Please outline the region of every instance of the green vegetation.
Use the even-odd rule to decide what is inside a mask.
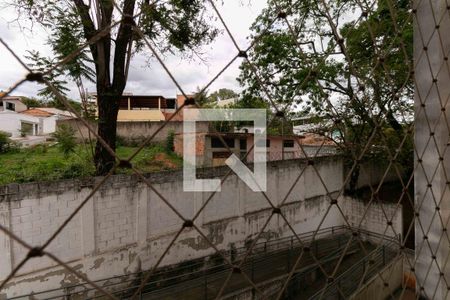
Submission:
[[[62,124],[52,135],[56,140],[58,142],[59,150],[67,157],[72,153],[74,152],[77,144],[76,141],[75,133],[75,129],[65,124]]]
[[[257,18],[251,28],[255,44],[247,53],[251,64],[244,60],[241,66],[240,83],[244,87],[242,98],[251,100],[261,98],[276,102],[278,107],[295,107],[300,115],[318,117],[323,127],[318,133],[326,135],[336,131],[336,143],[351,165],[356,161],[378,160],[391,162],[396,150],[390,146],[399,146],[403,152],[393,161],[399,166],[406,164],[413,166],[413,152],[409,150],[408,131],[413,115],[414,84],[412,76],[413,64],[413,21],[410,16],[411,2],[404,0],[395,1],[375,0],[369,14],[366,10],[359,16],[356,12],[361,9],[359,1],[330,1],[326,9],[314,0],[305,0],[294,4],[289,0],[269,0],[268,5]],[[354,191],[361,167],[357,164],[353,169],[348,191]],[[288,12],[290,26],[285,22],[278,22],[273,26],[273,18],[280,12]],[[343,12],[353,12],[344,17]]]
[[[0,132],[0,153],[4,153],[12,151],[14,151],[19,147],[10,139],[10,135],[8,133],[1,131]]]
[[[10,142],[10,140],[8,134],[2,131],[0,131],[0,153],[8,151],[7,150],[8,146]]]
[[[165,145],[165,149],[167,153],[172,153],[174,150],[174,146],[175,132],[172,130],[170,130],[166,138]]]
[[[95,166],[94,166],[91,152],[83,146],[76,146],[73,153],[71,153],[67,156],[59,150],[57,145],[52,146],[44,145],[40,145],[32,148],[18,150],[0,154],[0,185],[11,183],[21,183],[39,181],[47,181],[74,178],[90,177],[95,175]],[[153,145],[143,149],[132,161],[134,166],[144,173],[154,172],[179,168],[182,164],[182,159],[173,153],[165,153],[165,148],[161,145]],[[135,152],[138,147],[127,147],[121,146],[116,149],[118,156],[125,159]],[[131,173],[131,170],[125,169],[118,169],[116,173]]]
[[[48,34],[46,41],[52,52],[51,57],[41,57],[38,52],[30,52],[29,57],[33,62],[30,67],[36,72],[42,69],[47,70],[46,66],[71,55],[71,59],[49,73],[44,74],[44,79],[50,82],[59,93],[59,98],[63,98],[67,88],[65,82],[73,81],[81,92],[85,90],[83,82],[90,81],[96,85],[98,111],[98,134],[104,143],[114,150],[116,146],[116,138],[117,116],[119,107],[118,102],[127,84],[129,66],[137,53],[147,48],[144,38],[149,39],[158,46],[158,50],[163,54],[183,53],[188,56],[200,55],[196,49],[212,42],[219,32],[209,21],[214,17],[201,0],[179,1],[162,1],[152,2],[140,0],[123,0],[114,5],[112,1],[96,1],[87,3],[81,1],[15,0],[6,3],[16,9],[18,19],[26,18],[34,25],[41,25]],[[114,158],[98,139],[93,157],[97,169],[96,174],[100,175],[108,173],[113,165]],[[109,30],[116,22],[121,21],[121,15],[133,15],[139,11],[139,29],[143,35],[135,34],[130,22],[123,22],[113,30]],[[39,92],[41,96],[54,97],[55,93],[44,86]],[[96,43],[88,43],[90,47],[80,47],[95,38]],[[101,31],[105,36],[98,38]]]

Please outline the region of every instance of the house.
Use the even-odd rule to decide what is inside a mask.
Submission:
[[[0,111],[0,131],[8,133],[11,137],[16,138],[20,137],[24,135],[39,135],[42,129],[42,125],[37,117],[24,114],[20,113],[10,110]]]
[[[13,138],[20,138],[26,136],[43,136],[55,132],[56,128],[56,121],[62,119],[73,118],[75,115],[67,111],[60,110],[55,108],[36,108],[26,109],[26,106],[21,102],[19,97],[11,97],[13,100],[6,99],[6,101],[2,101],[4,110],[0,111],[0,130],[8,133]],[[12,107],[11,104],[15,104]],[[15,108],[13,110],[9,108]]]
[[[342,133],[338,129],[333,127],[333,121],[329,119],[320,119],[316,116],[305,116],[300,118],[292,119],[293,124],[294,122],[293,130],[294,134],[301,135],[305,135],[311,133],[320,133],[327,136],[332,139],[336,141],[342,141]]]
[[[184,104],[187,98],[183,95],[177,94],[175,100],[175,107],[176,108],[171,111],[166,110],[163,113],[165,117],[165,120],[178,121],[183,121],[183,110],[181,110],[176,113],[176,110]],[[192,98],[195,96],[193,95],[187,95],[188,98]],[[195,105],[187,105],[184,107],[192,107]]]
[[[21,97],[19,96],[7,96],[0,99],[0,112],[5,111],[21,112],[27,110],[27,106],[21,101]]]
[[[40,108],[32,108],[20,113],[22,114],[35,117],[39,119],[40,129],[38,135],[45,135],[50,134],[56,131],[56,120],[62,120],[76,118],[76,115],[68,111],[62,110],[55,108],[38,107]]]
[[[173,114],[179,106],[179,102],[182,102],[177,98],[166,98],[160,95],[134,95],[130,93],[124,93],[121,98],[119,104],[119,108],[117,120],[119,122],[157,121],[163,121],[167,119],[167,115]],[[95,94],[90,94],[91,98],[97,103],[97,98]],[[97,116],[98,114],[97,104],[95,108]]]
[[[206,167],[224,165],[226,160],[231,154],[230,152],[215,133],[204,132],[195,134],[195,149],[189,149],[195,152],[196,160],[197,167]],[[291,135],[282,136],[276,135],[267,135],[265,144],[267,155],[267,161],[290,159],[304,157],[303,152],[299,145],[304,137]],[[253,162],[253,153],[254,135],[251,133],[219,133],[231,152],[244,161],[249,162]],[[183,134],[176,134],[174,142],[174,151],[181,156],[183,155]]]

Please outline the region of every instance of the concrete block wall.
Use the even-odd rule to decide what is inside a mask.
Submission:
[[[68,225],[49,246],[48,250],[93,280],[131,273],[152,268],[169,245],[182,225],[182,221],[157,194],[133,175],[116,175],[109,178]],[[342,161],[334,157],[324,157],[316,160],[314,166],[307,166],[303,160],[282,161],[268,163],[268,188],[267,195],[274,205],[278,205],[286,198],[285,205],[282,210],[297,234],[314,230],[321,224],[321,228],[346,224],[341,214],[334,205],[329,211],[329,198],[323,194],[335,195],[343,183]],[[32,245],[38,246],[45,242],[87,196],[100,178],[92,179],[0,186],[0,223]],[[271,206],[262,194],[253,192],[235,175],[231,175],[224,183],[222,190],[214,196],[196,220],[196,224],[218,249],[229,249],[232,243],[235,247],[243,246],[246,240],[255,238],[272,212]],[[7,297],[77,284],[81,281],[47,258],[32,258],[6,286]],[[191,219],[206,202],[210,193],[183,192],[182,172],[162,172],[148,175],[148,179],[159,193],[186,219]],[[214,253],[214,248],[192,228],[185,228],[176,240],[160,266],[173,264]],[[0,280],[4,279],[28,252],[0,231]],[[260,238],[267,239],[294,234],[281,217],[274,215]],[[197,170],[197,178],[222,177],[228,169],[224,167]],[[326,188],[320,183],[318,172],[324,180]],[[296,186],[288,195],[288,191],[295,181]],[[353,203],[347,212],[355,210]],[[321,222],[326,213],[325,221]]]
[[[347,197],[342,197],[339,202],[343,208],[345,214],[350,225],[354,227],[359,227],[366,230],[392,237],[396,237],[403,234],[402,211],[402,207],[394,203],[380,203],[374,200],[372,203],[360,201]],[[392,226],[386,222],[391,219]],[[369,207],[369,209],[365,208]]]
[[[133,141],[144,141],[144,139],[153,135],[162,125],[164,121],[134,121],[132,122],[118,122],[117,127],[117,135],[126,140]],[[59,120],[55,123],[57,127],[63,124],[70,126],[75,130],[76,137],[80,140],[87,140],[89,137],[89,130],[81,120],[77,119],[70,119],[66,120]],[[171,121],[164,126],[154,137],[152,141],[157,142],[164,142],[170,131],[180,134],[183,133],[183,121]],[[208,122],[197,122],[196,124],[198,132],[208,132]],[[90,126],[97,132],[97,124],[94,122],[90,122]],[[93,140],[96,137],[91,133],[90,135]]]

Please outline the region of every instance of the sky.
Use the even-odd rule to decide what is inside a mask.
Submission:
[[[173,56],[166,56],[162,59],[179,83],[184,92],[190,93],[205,85],[236,55],[237,51],[231,40],[221,24],[217,21],[216,26],[221,32],[214,42],[201,48],[202,59],[197,58],[189,59]],[[148,94],[155,94],[173,98],[179,91],[173,82],[156,59],[151,59],[148,65],[150,50],[145,49],[143,53],[135,56],[131,63],[127,85],[124,91],[139,95]],[[33,26],[32,31],[20,29],[14,9],[4,6],[6,0],[0,0],[1,13],[0,18],[0,36],[16,54],[20,58],[26,61],[24,57],[29,49],[38,51],[45,56],[51,56],[51,51],[46,42],[49,33],[37,25]],[[266,4],[266,0],[225,0],[216,2],[223,18],[241,49],[245,49],[249,44],[250,26]],[[7,50],[4,46],[0,44],[0,90],[6,90],[16,82],[24,77],[27,72]],[[236,79],[239,75],[239,65],[243,59],[239,58],[207,89],[212,92],[221,88],[228,88],[238,91],[242,90]],[[40,87],[37,83],[26,82],[11,94],[13,95],[36,96]],[[69,90],[68,96],[73,99],[79,99],[78,90],[74,84],[68,83]],[[95,86],[91,83],[85,83],[89,92],[95,92]],[[27,20],[23,19],[20,24],[27,25]]]

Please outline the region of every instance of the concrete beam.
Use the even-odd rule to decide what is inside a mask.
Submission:
[[[449,140],[449,130],[448,125],[450,120],[448,100],[450,95],[450,77],[448,59],[450,48],[450,21],[446,1],[438,0],[423,1],[414,0],[414,47],[415,79],[415,146],[416,150],[415,161],[415,205],[418,216],[415,222],[416,254],[416,267],[417,289],[425,297],[431,299],[449,299],[447,288],[443,277],[450,279],[449,264],[446,263],[449,253],[449,246],[447,233],[442,230],[447,228],[448,216],[450,212],[450,195],[447,183],[449,179],[450,153],[447,148]]]

